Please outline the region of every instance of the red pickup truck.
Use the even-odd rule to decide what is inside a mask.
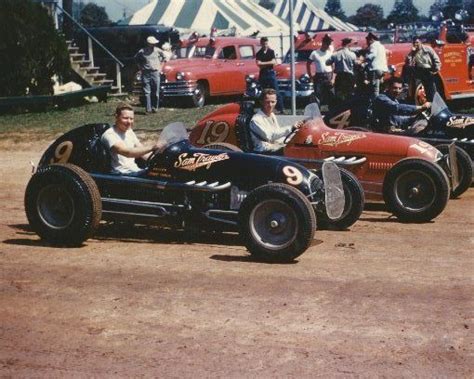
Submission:
[[[474,97],[474,82],[470,80],[469,65],[469,56],[474,53],[471,43],[474,38],[474,33],[467,33],[459,32],[454,26],[448,27],[445,23],[440,26],[428,25],[416,28],[398,29],[390,34],[381,33],[381,42],[385,44],[388,56],[388,64],[393,74],[400,76],[407,55],[412,47],[411,40],[415,34],[420,36],[425,43],[433,39],[437,39],[439,43],[435,48],[441,60],[442,66],[439,76],[438,89],[446,100]],[[296,83],[295,87],[296,97],[301,99],[308,98],[313,92],[313,84],[306,72],[306,61],[313,50],[320,48],[322,38],[328,32],[318,32],[313,35],[301,34],[297,37],[295,45],[296,75]],[[275,66],[280,89],[285,97],[291,97],[290,57],[288,53],[282,64]],[[367,48],[365,38],[368,32],[330,32],[336,50],[341,44],[342,39],[347,37],[352,38],[351,48],[356,49]],[[421,84],[417,83],[411,90],[411,95],[421,102],[423,95]],[[249,80],[247,93],[252,96],[257,94],[257,90],[251,90],[252,84]],[[474,77],[474,70],[471,75]]]
[[[233,95],[244,95],[246,88],[246,83],[245,79],[247,75],[255,75],[259,70],[256,64],[255,56],[259,48],[259,42],[256,38],[244,37],[217,37],[213,39],[207,38],[193,38],[182,42],[181,46],[176,51],[175,58],[165,63],[162,69],[161,84],[160,82],[161,95],[165,101],[170,98],[187,100],[192,106],[202,107],[210,97]]]

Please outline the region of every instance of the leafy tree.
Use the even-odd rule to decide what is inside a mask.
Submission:
[[[349,20],[352,23],[359,26],[373,27],[378,28],[382,26],[384,22],[384,16],[383,9],[381,6],[369,3],[368,3],[357,9],[356,14],[350,17]]]
[[[446,0],[435,0],[433,4],[430,7],[429,12],[429,16],[437,15],[438,13],[443,12],[443,9],[446,3]]]
[[[444,7],[443,8],[443,13],[446,19],[454,19],[455,14],[458,10],[463,9],[463,0],[447,0]]]
[[[94,27],[107,26],[112,23],[108,16],[108,15],[104,7],[101,7],[94,3],[87,3],[81,11],[80,16],[80,22],[83,26],[88,27]]]
[[[53,93],[53,84],[52,79],[53,75],[63,76],[67,74],[70,68],[69,57],[65,41],[56,31],[52,18],[41,4],[34,3],[30,0],[2,0],[2,12],[0,12],[0,64],[0,96],[20,96],[28,94],[41,95]]]
[[[468,24],[474,24],[474,0],[470,0],[465,3],[465,8],[466,10],[469,14],[469,19],[465,22]]]
[[[259,3],[259,5],[271,11],[273,11],[275,4],[273,0],[260,0]]]
[[[419,20],[419,11],[414,5],[412,0],[395,0],[394,6],[391,12],[387,18],[388,23],[400,24],[405,23],[415,22]]]
[[[326,0],[326,4],[324,9],[329,15],[334,16],[342,20],[346,20],[348,18],[347,17],[342,9],[340,0]]]

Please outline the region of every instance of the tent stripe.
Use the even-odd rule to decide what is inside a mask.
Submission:
[[[180,28],[191,28],[191,27],[200,8],[202,6],[203,0],[187,0],[182,7],[176,19],[175,23],[175,27]]]
[[[283,20],[283,15],[285,11],[287,5],[287,1],[289,0],[282,0],[280,4],[281,4],[281,5],[280,9],[278,13],[278,17],[282,18]]]
[[[300,10],[300,12],[297,18],[296,22],[299,23],[300,23],[307,10],[307,6],[304,2]]]
[[[238,2],[240,5],[242,9],[243,9],[255,19],[260,23],[264,25],[267,28],[269,28],[273,26],[272,24],[268,22],[265,18],[262,17],[249,7],[247,5],[244,0],[238,0]]]
[[[212,24],[211,23],[211,27],[214,27],[218,29],[228,29],[229,27],[229,23],[225,17],[219,12],[216,12],[216,15]]]
[[[147,22],[145,23],[150,24],[158,24],[169,5],[171,0],[161,0],[157,2],[157,3]]]
[[[215,5],[222,11],[229,16],[240,28],[245,30],[251,27],[251,25],[246,22],[226,5],[222,2],[215,0]]]

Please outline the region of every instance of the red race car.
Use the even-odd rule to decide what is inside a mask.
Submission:
[[[304,125],[287,138],[284,156],[310,168],[318,168],[325,161],[333,161],[347,168],[355,174],[363,187],[367,199],[374,200],[384,200],[388,209],[403,222],[426,222],[438,216],[446,206],[450,193],[450,183],[454,189],[458,184],[456,158],[454,149],[450,149],[450,154],[445,156],[432,146],[415,138],[394,136],[363,132],[334,130],[325,125],[316,104],[312,104],[304,116],[277,116],[280,125],[289,125],[300,119],[306,120]],[[247,152],[252,152],[249,123],[255,111],[251,101],[226,105],[209,114],[197,123],[190,135],[190,141],[197,146],[225,147],[236,146]]]

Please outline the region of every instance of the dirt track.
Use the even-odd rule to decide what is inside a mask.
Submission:
[[[2,220],[0,227],[0,376],[29,377],[87,376],[234,377],[324,377],[329,376],[450,377],[474,377],[473,299],[474,187],[459,200],[451,201],[444,213],[432,223],[421,225],[401,225],[386,212],[372,208],[347,232],[317,232],[314,246],[293,265],[276,265],[257,263],[249,259],[235,235],[189,237],[183,234],[142,227],[119,231],[103,226],[96,237],[79,249],[52,248],[42,243],[28,228],[23,209],[23,192],[30,174],[29,159],[36,161],[45,144],[37,144],[34,152],[2,152],[0,195]]]

